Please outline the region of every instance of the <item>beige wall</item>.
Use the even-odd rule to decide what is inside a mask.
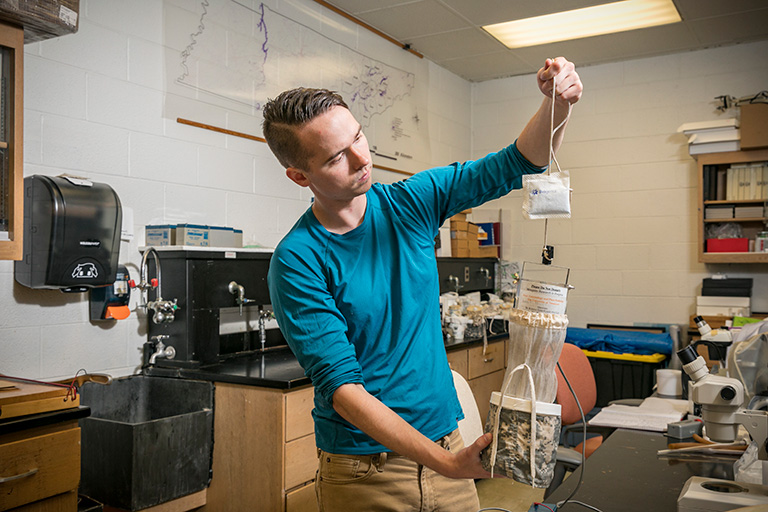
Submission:
[[[562,168],[570,171],[573,191],[572,219],[549,221],[547,241],[556,247],[555,264],[571,268],[571,283],[576,287],[569,297],[568,312],[571,325],[584,326],[587,322],[621,324],[648,322],[686,324],[695,310],[695,297],[700,293],[701,279],[715,272],[754,277],[753,310],[768,312],[768,268],[764,265],[705,265],[697,261],[696,163],[687,153],[686,138],[676,132],[680,124],[737,115],[733,110],[722,114],[715,110],[714,96],[727,94],[738,97],[763,91],[768,83],[768,68],[758,64],[768,52],[768,43],[761,42],[581,68],[579,72],[585,87],[583,98],[574,108],[564,144],[557,157]],[[532,75],[472,84],[473,158],[491,151],[522,129],[523,123],[539,102]],[[544,221],[523,220],[519,191],[486,206],[482,215],[490,219],[502,216],[505,227],[503,258],[515,261],[539,261],[544,238]]]

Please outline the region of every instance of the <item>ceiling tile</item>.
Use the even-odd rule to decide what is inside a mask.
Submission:
[[[421,0],[416,2],[365,13],[359,16],[362,20],[396,39],[403,41],[413,37],[434,34],[464,28],[471,26],[450,10],[435,0]]]
[[[768,8],[760,11],[696,20],[689,22],[689,26],[700,42],[707,45],[737,43],[757,39],[764,38],[768,21]]]
[[[356,14],[364,12],[386,8],[406,3],[412,2],[414,0],[334,0],[327,3],[333,5],[350,14]]]
[[[730,0],[726,1],[720,0],[674,0],[680,14],[686,21],[716,16],[727,15],[735,13],[759,10],[766,10],[766,0]]]
[[[428,54],[431,60],[437,61],[447,59],[464,57],[487,53],[494,53],[505,49],[504,45],[484,32],[475,28],[469,28],[427,36],[410,38],[403,42],[409,43],[413,49],[423,54]]]
[[[538,68],[533,67],[517,58],[508,51],[504,51],[498,53],[482,55],[458,59],[454,59],[436,62],[437,64],[470,81],[481,81],[490,79],[536,72]]]

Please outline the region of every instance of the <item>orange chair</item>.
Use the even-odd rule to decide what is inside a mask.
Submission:
[[[592,368],[588,359],[581,349],[571,343],[565,343],[558,361],[579,400],[583,412],[586,416],[596,405],[596,385]],[[562,429],[565,434],[560,439],[567,439],[568,432],[576,432],[579,437],[584,428],[581,422],[581,415],[575,400],[559,369],[556,369],[558,384],[556,396],[556,402],[561,405],[562,423]],[[554,479],[545,493],[545,498],[560,485],[567,471],[574,471],[582,464],[582,442],[573,447],[569,447],[562,445],[558,446]],[[585,452],[587,458],[600,446],[604,438],[608,436],[613,430],[602,427],[592,427],[588,426],[588,432],[601,434],[597,436],[587,438]]]

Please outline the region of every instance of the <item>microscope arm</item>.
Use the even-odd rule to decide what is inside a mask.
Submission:
[[[768,440],[768,412],[760,410],[743,409],[736,413],[736,419],[743,425],[750,435],[752,439],[758,446],[758,458],[763,461],[768,461],[768,453],[766,449],[766,443]]]

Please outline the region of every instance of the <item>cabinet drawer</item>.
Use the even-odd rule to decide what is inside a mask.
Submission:
[[[286,499],[286,512],[318,512],[319,509],[316,496],[314,483],[309,484],[287,494]]]
[[[450,368],[458,373],[467,380],[468,378],[468,358],[466,349],[459,350],[455,350],[447,352],[447,357]]]
[[[468,372],[470,380],[496,371],[505,367],[505,342],[502,340],[494,342],[488,344],[485,355],[483,355],[483,347],[479,346],[470,348],[468,358]]]
[[[80,478],[80,428],[71,429],[21,440],[0,445],[0,479],[14,478],[0,484],[0,510],[4,510],[69,491],[77,488]]]
[[[311,412],[313,408],[314,387],[309,387],[296,391],[290,392],[285,394],[285,440],[290,441],[314,433],[314,426]]]
[[[285,490],[293,489],[292,488],[314,479],[316,475],[318,465],[317,460],[317,452],[314,435],[311,435],[286,443],[285,448]]]

